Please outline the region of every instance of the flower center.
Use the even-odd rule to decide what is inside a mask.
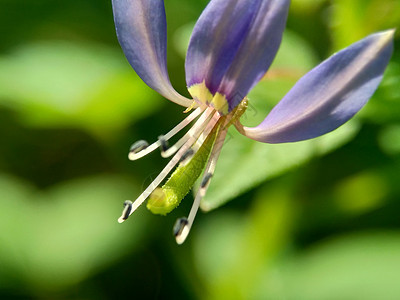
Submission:
[[[214,173],[217,161],[230,125],[235,124],[247,108],[247,100],[245,97],[240,104],[227,115],[223,115],[213,107],[204,105],[199,107],[167,134],[160,136],[156,142],[150,145],[145,141],[141,140],[133,144],[130,150],[129,159],[134,160],[142,157],[160,147],[162,157],[174,156],[155,179],[133,203],[128,200],[124,202],[124,210],[118,221],[122,223],[149,197],[147,208],[156,214],[165,215],[178,206],[183,198],[187,195],[203,171],[203,176],[188,218],[179,218],[174,227],[174,233],[178,244],[183,243],[189,232],[202,199],[205,195],[211,179]],[[168,146],[168,140],[196,119],[197,120],[189,131],[172,146]],[[162,187],[158,187],[177,165],[176,169]]]
[[[216,110],[222,115],[226,115],[230,113],[229,110],[229,104],[225,96],[221,93],[217,92],[213,95],[207,87],[204,79],[201,83],[194,84],[188,88],[188,90],[192,97],[201,105],[207,105],[212,107]]]

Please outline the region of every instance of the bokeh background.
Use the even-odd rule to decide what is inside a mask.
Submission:
[[[0,0],[0,299],[110,299],[121,298],[252,299],[400,299],[400,54],[399,31],[396,32],[395,51],[382,83],[370,102],[352,121],[330,134],[314,140],[292,144],[270,145],[249,141],[232,130],[222,152],[209,192],[202,206],[208,213],[199,213],[189,238],[182,246],[177,246],[172,235],[172,227],[177,217],[188,215],[193,197],[189,195],[176,210],[166,217],[152,215],[143,205],[126,223],[117,224],[124,199],[135,199],[167,163],[156,152],[134,163],[127,159],[128,148],[138,139],[154,140],[183,119],[182,108],[164,99],[145,85],[129,66],[118,44],[113,25],[111,1],[105,0]],[[300,76],[334,52],[371,33],[400,26],[400,2],[396,0],[293,0],[281,49],[269,73],[250,95],[250,106],[242,121],[249,125],[256,125]],[[168,23],[168,64],[171,80],[176,88],[185,95],[184,58],[189,36],[195,22],[208,0],[165,0]]]

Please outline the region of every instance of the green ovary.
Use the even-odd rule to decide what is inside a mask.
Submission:
[[[150,196],[149,200],[146,207],[153,213],[158,214],[165,215],[170,212],[178,206],[183,198],[187,195],[202,172],[207,162],[214,144],[218,132],[220,127],[220,123],[219,121],[202,145],[187,164],[180,164],[172,174],[168,180],[161,188],[157,188]]]

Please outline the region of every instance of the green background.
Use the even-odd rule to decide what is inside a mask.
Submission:
[[[0,299],[89,299],[144,298],[229,299],[400,299],[400,293],[400,46],[398,30],[395,37],[395,51],[380,87],[366,107],[350,122],[331,134],[309,141],[291,144],[271,145],[252,142],[231,128],[207,196],[202,205],[208,213],[199,212],[188,239],[182,246],[177,246],[171,232],[176,218],[188,215],[193,197],[189,194],[177,209],[166,217],[152,215],[143,205],[126,223],[117,224],[124,199],[134,200],[167,163],[156,152],[133,163],[126,158],[130,145],[139,138],[152,141],[183,119],[182,108],[164,99],[145,85],[129,66],[117,41],[113,23],[111,1],[99,0],[0,0]],[[400,2],[393,0],[293,0],[281,49],[268,75],[250,94],[250,106],[242,120],[246,125],[256,125],[303,74],[336,51],[376,31],[400,27]],[[171,81],[178,91],[185,95],[184,58],[189,36],[195,22],[208,0],[166,0],[168,31],[168,64]]]

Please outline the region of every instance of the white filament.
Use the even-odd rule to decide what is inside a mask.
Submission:
[[[170,157],[172,155],[181,148],[184,144],[189,138],[190,136],[187,134],[185,134],[182,138],[178,140],[175,144],[165,151],[161,153],[161,156],[164,158]],[[210,115],[208,119],[204,122],[203,122],[201,131],[203,131],[206,127],[208,123],[209,119],[211,119],[212,115]],[[195,148],[194,149],[195,153],[197,151],[199,147]],[[197,142],[197,140],[195,144],[199,143]],[[203,135],[203,134],[204,133],[200,134]]]
[[[165,141],[169,140],[172,137],[188,125],[204,111],[204,107],[198,107],[197,109],[193,111],[190,115],[183,120],[176,126],[166,134],[164,136]],[[161,146],[161,141],[159,140],[154,143],[148,146],[148,147],[137,153],[131,152],[129,153],[128,158],[131,160],[136,160],[148,154]]]
[[[220,115],[212,108],[207,108],[201,116],[196,122],[194,126],[190,129],[186,135],[189,137],[186,142],[173,157],[161,172],[149,186],[143,192],[134,202],[131,209],[129,215],[131,215],[147,198],[160,184],[164,179],[171,171],[185,153],[196,141],[199,137],[202,132],[207,135],[209,134],[214,127],[220,117]],[[203,123],[209,121],[205,128],[204,128]],[[208,119],[212,115],[211,120]],[[213,111],[214,113],[212,116]]]

